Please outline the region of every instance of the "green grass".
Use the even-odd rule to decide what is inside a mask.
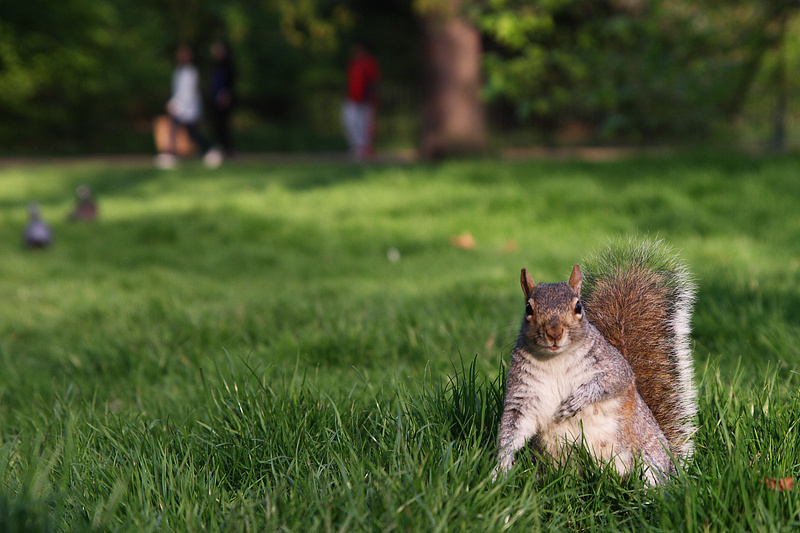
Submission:
[[[141,166],[119,167],[99,163],[43,164],[0,169],[0,501],[0,531],[352,531],[365,530],[452,531],[545,529],[568,530],[790,530],[800,527],[799,493],[771,491],[762,480],[800,475],[798,369],[800,365],[800,234],[798,156],[757,157],[729,154],[684,154],[596,163],[572,161],[459,161],[439,165],[369,166],[316,162],[295,165],[233,163],[213,172],[191,163],[169,174]],[[646,491],[636,479],[621,480],[582,457],[563,471],[540,467],[523,457],[506,482],[490,483],[506,360],[521,320],[518,269],[526,265],[537,281],[565,280],[572,266],[610,238],[637,234],[657,235],[679,250],[700,285],[693,334],[700,398],[696,459],[665,489]],[[19,241],[28,201],[38,201],[58,236],[54,248],[40,252],[23,251]],[[66,222],[75,186],[87,182],[100,198],[101,219],[89,225]],[[472,233],[476,247],[466,251],[449,244],[452,235]],[[400,250],[399,263],[386,258],[391,247]]]

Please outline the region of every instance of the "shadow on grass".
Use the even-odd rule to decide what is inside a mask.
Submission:
[[[376,166],[353,163],[345,159],[316,160],[311,158],[309,162],[267,164],[263,163],[233,162],[214,170],[205,170],[199,162],[192,160],[171,171],[165,171],[144,165],[107,164],[86,166],[70,166],[60,170],[50,166],[37,166],[30,170],[32,181],[52,179],[52,173],[57,173],[61,184],[60,188],[48,187],[47,192],[33,193],[29,197],[18,199],[0,199],[0,208],[6,209],[23,208],[34,201],[43,206],[57,206],[73,202],[76,188],[80,185],[88,185],[102,206],[103,200],[112,197],[151,198],[180,189],[193,182],[200,184],[212,180],[218,180],[225,193],[241,190],[261,190],[267,184],[279,184],[291,191],[305,191],[330,187],[344,183],[363,179]]]

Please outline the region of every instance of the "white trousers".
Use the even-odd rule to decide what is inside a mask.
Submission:
[[[352,153],[357,157],[363,157],[367,154],[371,141],[371,127],[373,119],[373,110],[371,105],[367,103],[359,103],[348,100],[342,105],[342,120],[345,134]]]

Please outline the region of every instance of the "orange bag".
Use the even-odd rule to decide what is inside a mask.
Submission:
[[[160,115],[154,119],[154,137],[156,148],[159,153],[170,152],[170,131],[172,127],[172,122],[169,116],[165,115]],[[196,151],[196,147],[184,127],[177,126],[175,141],[174,153],[181,157],[186,157],[192,155]]]

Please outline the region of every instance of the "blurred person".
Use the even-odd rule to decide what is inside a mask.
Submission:
[[[352,47],[350,60],[347,71],[347,97],[342,108],[342,119],[346,137],[352,154],[356,159],[365,159],[371,157],[374,153],[374,142],[376,130],[376,119],[378,99],[378,85],[380,74],[378,63],[363,45],[356,44]]]
[[[176,49],[176,60],[177,64],[172,77],[172,94],[166,105],[166,109],[171,121],[168,151],[160,153],[156,160],[156,164],[161,168],[174,168],[177,161],[176,140],[178,129],[182,127],[204,155],[204,161],[208,167],[215,168],[222,163],[222,153],[217,149],[212,147],[199,130],[199,124],[202,117],[202,104],[199,86],[199,73],[193,62],[193,54],[191,49],[188,45],[182,44]]]
[[[214,64],[211,80],[211,100],[212,122],[215,136],[227,157],[233,152],[233,144],[230,129],[230,114],[234,104],[234,89],[236,77],[236,72],[229,44],[223,40],[216,40],[211,47],[211,54]]]

